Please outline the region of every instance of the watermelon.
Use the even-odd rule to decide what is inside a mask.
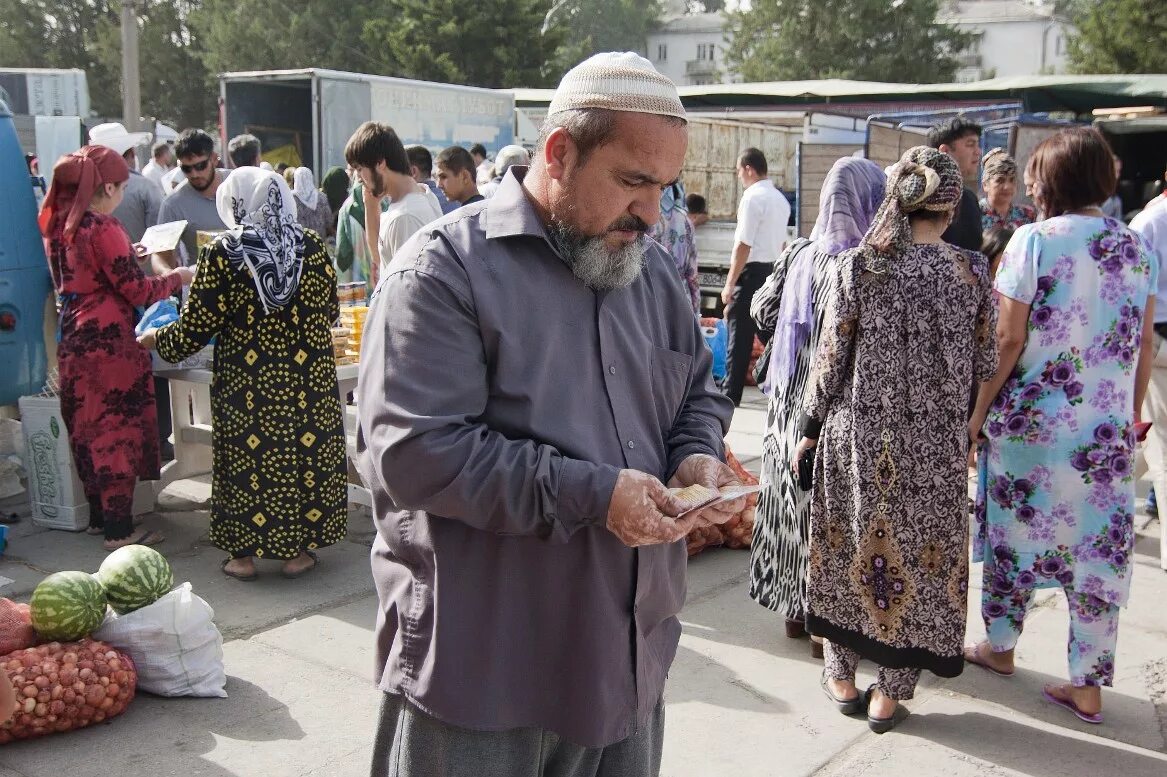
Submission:
[[[55,641],[73,641],[86,636],[103,622],[106,613],[107,599],[105,592],[93,575],[78,571],[66,571],[53,574],[44,579],[34,590],[30,603],[31,624],[43,639]]]
[[[139,609],[155,602],[173,588],[173,574],[170,566],[163,555],[149,547],[141,545],[128,545],[111,552],[101,565],[95,577],[105,591],[110,605],[119,615]]]

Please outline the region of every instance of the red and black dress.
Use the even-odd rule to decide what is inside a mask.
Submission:
[[[50,270],[62,307],[58,354],[62,416],[68,430],[73,457],[91,509],[90,526],[104,527],[106,540],[121,540],[132,534],[132,498],[137,479],[158,479],[160,465],[157,423],[150,353],[137,344],[134,329],[134,306],[147,306],[180,290],[180,275],[146,276],[140,268],[126,232],[115,218],[86,211],[70,245],[58,237],[48,240]]]

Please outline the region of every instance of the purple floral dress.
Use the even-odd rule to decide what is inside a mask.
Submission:
[[[1121,606],[1128,600],[1134,535],[1133,396],[1145,305],[1156,288],[1158,264],[1143,239],[1116,220],[1098,217],[1062,216],[1019,228],[1006,249],[994,283],[998,293],[1031,305],[1027,343],[1012,376],[1002,389],[987,418],[977,503],[978,538],[974,542],[974,561],[985,561],[986,608],[999,607],[1001,613],[985,612],[986,618],[1005,617],[1010,597],[1041,588],[1062,587],[1081,598]]]

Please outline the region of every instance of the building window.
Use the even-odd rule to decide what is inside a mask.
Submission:
[[[698,44],[697,49],[697,60],[704,60],[706,56],[706,48],[705,44]]]
[[[707,44],[708,57],[709,61],[715,61],[716,44]]]
[[[1056,56],[1062,56],[1066,54],[1065,38],[1060,35],[1056,39],[1055,44]]]
[[[658,44],[657,61],[659,62],[663,62],[667,61],[667,44],[663,43]]]

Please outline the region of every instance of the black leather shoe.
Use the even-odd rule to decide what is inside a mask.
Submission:
[[[866,701],[864,697],[858,696],[853,699],[843,699],[834,695],[828,684],[828,678],[825,671],[821,678],[820,685],[824,693],[834,704],[841,714],[849,716],[861,713],[866,710]]]
[[[867,719],[870,730],[877,734],[883,734],[892,730],[910,716],[910,711],[897,701],[897,705],[891,717],[887,718],[876,718],[868,714]],[[868,706],[876,686],[872,684],[864,695],[864,710]]]

